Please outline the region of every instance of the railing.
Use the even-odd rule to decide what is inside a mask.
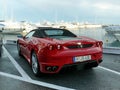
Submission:
[[[106,32],[104,28],[85,28],[83,29],[75,30],[71,30],[71,31],[79,36],[86,36],[94,39],[103,41],[103,47],[106,48],[120,48],[120,40],[119,42],[120,38],[120,37],[115,38],[117,37],[113,35]]]

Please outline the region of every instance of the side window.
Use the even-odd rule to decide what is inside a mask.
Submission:
[[[36,31],[32,31],[26,35],[25,38],[31,38],[35,32]]]
[[[32,35],[35,37],[42,38],[46,35],[42,34],[44,33],[39,30],[36,30],[34,34]]]

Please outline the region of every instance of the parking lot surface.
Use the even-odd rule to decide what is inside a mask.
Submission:
[[[120,55],[107,54],[103,54],[103,62],[101,63],[99,67],[88,70],[82,69],[78,71],[79,70],[69,70],[65,72],[62,72],[58,74],[45,75],[41,77],[35,77],[32,72],[31,68],[27,61],[26,61],[24,57],[19,57],[17,53],[17,49],[16,44],[7,44],[3,46],[3,51],[2,56],[0,59],[0,90],[16,90],[14,89],[21,90],[50,90],[54,89],[67,90],[106,90],[120,90]]]

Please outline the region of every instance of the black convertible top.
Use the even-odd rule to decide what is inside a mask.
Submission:
[[[53,38],[54,34],[56,36],[61,36],[59,35],[73,37],[77,37],[77,36],[68,30],[66,29],[57,28],[49,27],[38,27],[37,29],[33,29],[36,31],[33,36],[38,37],[51,37],[52,36]],[[59,32],[60,31],[63,31],[63,33],[59,33]],[[57,30],[59,30],[58,32]]]
[[[47,27],[38,27],[38,29],[57,29],[59,28]]]

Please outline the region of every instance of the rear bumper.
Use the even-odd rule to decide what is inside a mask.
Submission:
[[[92,65],[97,63],[98,64],[102,62],[102,49],[100,48],[91,48],[93,49],[78,50],[73,51],[72,49],[72,51],[68,50],[69,51],[63,51],[53,54],[46,54],[45,56],[45,54],[41,57],[39,58],[40,66],[40,71],[44,73],[56,73],[61,72],[59,71],[65,67],[74,67],[72,66],[78,67],[82,65],[90,64]],[[91,60],[87,60],[82,62],[74,62],[74,57],[81,56],[85,56],[87,55],[91,55]]]
[[[70,67],[71,69],[71,67],[79,69],[81,69],[81,67],[85,67],[84,68],[87,66],[91,67],[95,67],[99,65],[103,60],[101,59],[99,60],[95,61],[97,60],[92,60],[80,63],[70,64],[72,65],[67,64],[62,67],[62,69],[65,69]]]
[[[89,60],[84,62],[80,62],[67,64],[60,65],[58,62],[58,64],[52,63],[43,63],[39,66],[42,66],[40,68],[41,70],[40,71],[44,73],[57,73],[64,69],[71,68],[71,69],[74,68],[80,69],[81,67],[85,67],[89,65],[89,66],[94,67],[96,67],[104,60],[100,59],[98,60]]]

